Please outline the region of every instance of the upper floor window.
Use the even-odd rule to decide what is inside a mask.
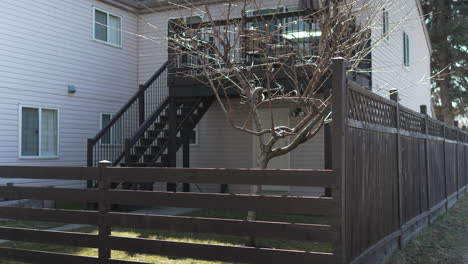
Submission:
[[[121,17],[117,16],[101,10],[94,8],[94,39],[98,41],[107,43],[116,46],[120,47],[122,42],[121,29]]]
[[[409,45],[409,37],[407,33],[405,32],[403,32],[403,58],[404,66],[410,66],[410,62]]]
[[[20,138],[20,157],[24,158],[27,157],[58,157],[58,109],[51,109],[21,106],[20,110],[21,125]]]
[[[389,38],[389,14],[388,10],[384,8],[383,10],[382,17],[382,32],[384,39],[388,40]]]

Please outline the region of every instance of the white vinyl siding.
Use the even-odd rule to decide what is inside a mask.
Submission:
[[[39,108],[35,107],[21,106],[21,114],[20,121],[21,119],[20,143],[21,147],[20,156],[22,158],[34,157],[45,158],[58,157],[58,110],[56,109]]]
[[[86,166],[86,141],[98,133],[100,126],[100,113],[115,113],[125,104],[138,88],[137,75],[137,36],[130,34],[121,34],[123,47],[119,48],[100,44],[93,40],[93,24],[94,8],[105,10],[122,18],[123,28],[129,32],[137,32],[137,15],[96,0],[49,0],[45,1],[23,0],[1,0],[0,19],[0,84],[0,166]],[[59,110],[58,143],[58,157],[54,158],[33,157],[21,158],[20,106],[45,107]],[[0,184],[13,183],[18,186],[86,187],[85,181],[72,181],[25,179],[6,179],[0,177]],[[66,90],[69,85],[76,86],[76,93],[71,94]]]
[[[419,113],[420,105],[427,105],[431,110],[431,95],[430,48],[427,42],[423,27],[423,17],[419,14],[416,0],[409,1],[403,0],[395,0],[391,1],[382,1],[382,6],[378,6],[378,12],[382,13],[382,8],[385,7],[389,12],[388,20],[389,26],[389,40],[382,40],[382,29],[380,26],[383,20],[380,14],[377,22],[379,27],[372,27],[372,43],[377,44],[372,51],[372,90],[384,97],[388,98],[391,90],[395,89],[399,91],[399,96],[401,104]],[[405,32],[409,37],[405,44],[403,32]],[[409,55],[408,57],[408,66],[405,66],[405,54]],[[428,115],[433,115],[430,111]]]
[[[94,38],[96,41],[103,42],[116,46],[121,47],[122,41],[122,34],[121,36],[122,26],[121,17],[114,15],[100,9],[94,8]]]

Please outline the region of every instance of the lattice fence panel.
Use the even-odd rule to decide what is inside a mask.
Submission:
[[[400,109],[400,114],[399,118],[400,124],[400,129],[412,132],[423,133],[424,133],[425,121],[423,120],[425,120],[422,116],[411,111],[406,110],[404,109]]]
[[[385,99],[377,99],[372,96],[363,93],[350,88],[348,99],[348,108],[349,106],[348,118],[365,123],[374,125],[379,126],[396,128],[396,107],[389,101]]]

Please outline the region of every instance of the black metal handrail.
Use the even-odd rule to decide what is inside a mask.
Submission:
[[[167,80],[167,70],[169,61],[166,61],[149,79],[144,85],[140,85],[139,89],[119,111],[113,115],[109,123],[98,132],[94,138],[88,139],[87,162],[87,166],[95,166],[98,160],[109,160],[113,162],[123,153],[125,146],[125,140],[133,135],[145,121],[160,105],[168,97]]]
[[[160,105],[143,124],[139,127],[138,131],[133,135],[131,139],[128,139],[125,143],[125,147],[123,152],[112,162],[112,166],[113,166],[117,165],[119,161],[123,159],[126,155],[131,152],[131,150],[138,141],[153,124],[163,111],[169,105],[170,99],[168,96]]]

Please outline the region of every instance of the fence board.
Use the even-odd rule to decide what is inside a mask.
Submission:
[[[69,223],[81,224],[96,225],[98,224],[98,216],[97,212],[90,211],[74,210],[46,209],[28,208],[6,207],[0,207],[0,217],[5,218],[23,220],[46,221],[52,222]]]
[[[466,161],[465,152],[465,148],[463,144],[459,143],[457,146],[457,168],[458,184],[457,188],[459,189],[462,188],[467,185],[467,183],[465,175],[466,168],[464,167],[466,166],[465,159]]]
[[[96,202],[99,198],[99,194],[97,190],[87,189],[56,188],[25,187],[7,186],[0,186],[0,198],[17,199],[25,199],[48,200],[77,201],[82,202]]]
[[[228,219],[221,219],[194,217],[143,215],[122,213],[109,213],[104,220],[111,226],[119,227],[142,228],[151,228],[182,232],[207,233],[243,236],[256,236],[280,239],[315,241],[330,241],[331,237],[330,229],[330,225],[303,224],[259,221],[252,221]]]
[[[0,177],[5,178],[16,178],[39,179],[52,179],[75,180],[96,180],[98,177],[98,168],[84,167],[55,167],[33,166],[0,166]]]
[[[297,264],[306,263],[332,263],[334,256],[330,253],[320,253],[286,250],[232,246],[213,245],[193,243],[180,242],[156,240],[136,238],[129,238],[110,236],[109,241],[112,249],[116,250],[127,251],[146,254],[154,254],[166,256],[174,256],[188,258],[223,261],[229,261],[245,263],[272,264],[270,263],[293,263]]]
[[[97,258],[78,256],[65,254],[55,253],[41,251],[18,249],[8,248],[4,247],[0,247],[0,256],[4,259],[12,259],[10,260],[20,261],[37,264],[65,263],[68,264],[99,264]]]
[[[64,245],[82,247],[91,247],[96,248],[99,246],[96,235],[67,232],[53,231],[40,230],[20,228],[15,228],[1,227],[0,225],[0,239],[19,241],[31,242],[40,243],[46,243],[60,245]]]
[[[447,188],[447,196],[449,196],[456,192],[458,190],[457,185],[457,144],[455,143],[451,143],[445,142],[445,172]]]
[[[195,169],[191,168],[110,168],[105,171],[105,176],[114,181],[156,182],[173,182],[196,183],[236,184],[255,185],[260,185],[266,182],[270,185],[305,186],[324,187],[331,187],[335,185],[336,181],[333,171],[329,170],[299,170],[301,169],[288,170],[266,169],[267,170],[251,169],[213,169],[199,168]]]
[[[397,185],[396,135],[394,134],[372,132],[349,127],[348,129],[347,162],[346,166],[347,174],[346,216],[347,222],[347,255],[349,260],[357,256],[377,242],[398,229],[398,196]],[[374,161],[375,157],[379,158],[378,162]]]
[[[403,217],[403,224],[412,219],[427,209],[426,173],[425,156],[420,154],[425,152],[425,143],[424,139],[402,136],[401,139],[402,181],[402,201],[403,211],[402,209]]]
[[[256,195],[226,194],[188,193],[155,192],[143,191],[110,190],[106,194],[104,198],[107,203],[112,204],[137,205],[144,206],[164,206],[192,208],[224,209],[245,211],[250,210],[262,212],[270,212],[290,214],[321,215],[329,215],[336,209],[331,198],[323,197],[306,197],[284,196]]]
[[[446,186],[445,176],[444,153],[444,142],[440,141],[428,140],[428,149],[427,153],[429,162],[428,163],[429,192],[430,200],[430,208],[436,205],[446,198],[445,194]]]

